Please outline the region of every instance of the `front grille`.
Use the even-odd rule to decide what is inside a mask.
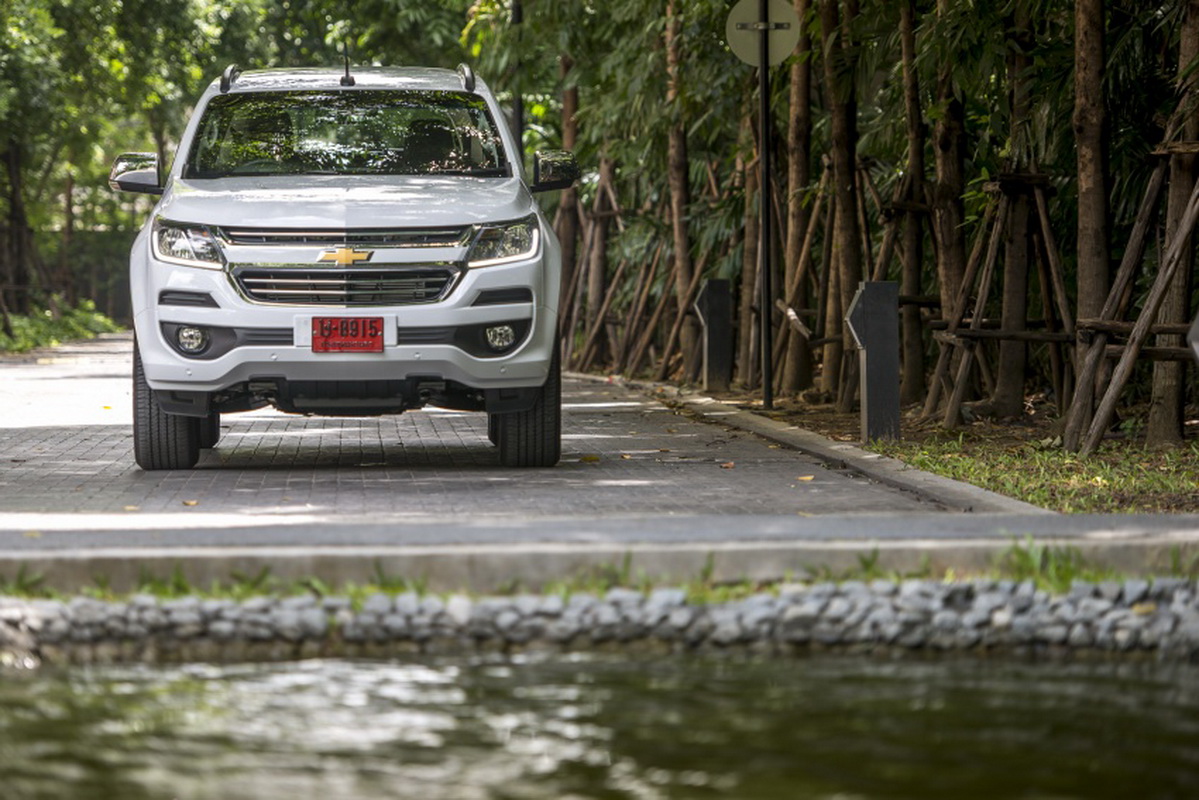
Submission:
[[[445,228],[417,229],[354,229],[332,230],[279,230],[236,228],[222,228],[223,239],[233,245],[248,246],[282,246],[301,247],[305,246],[326,247],[342,245],[360,247],[385,248],[464,247],[473,231],[469,225]]]
[[[259,303],[289,305],[346,306],[383,306],[406,305],[437,302],[450,292],[458,273],[457,268],[449,264],[432,266],[410,266],[359,268],[326,268],[234,266],[233,276],[239,288],[247,298]]]

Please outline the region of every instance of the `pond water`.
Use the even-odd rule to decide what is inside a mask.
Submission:
[[[0,797],[116,800],[418,798],[422,800],[548,800],[688,798],[1184,798],[1199,798],[1199,668],[1144,663],[1072,664],[960,659],[928,661],[827,657],[797,659],[697,658],[626,659],[613,656],[555,656],[518,659],[450,659],[415,662],[337,661],[210,666],[83,668],[0,675]]]

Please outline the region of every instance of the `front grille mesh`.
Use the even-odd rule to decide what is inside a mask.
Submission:
[[[472,230],[468,225],[459,227],[424,229],[353,229],[331,230],[270,230],[266,229],[222,228],[222,235],[231,245],[246,246],[332,247],[337,246],[384,248],[460,247],[465,245]]]
[[[289,305],[346,306],[383,306],[406,305],[436,302],[448,294],[457,275],[457,269],[449,265],[415,267],[331,268],[238,266],[233,269],[234,280],[247,298],[259,303]]]

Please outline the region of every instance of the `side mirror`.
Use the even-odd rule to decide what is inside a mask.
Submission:
[[[563,150],[550,150],[535,152],[533,170],[533,184],[530,189],[535,192],[569,188],[581,175],[580,169],[573,154]]]
[[[164,189],[159,181],[158,158],[156,153],[135,152],[122,154],[115,159],[109,177],[109,185],[114,190],[159,195],[163,194]]]

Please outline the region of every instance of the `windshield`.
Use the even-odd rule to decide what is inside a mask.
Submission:
[[[500,138],[482,97],[464,92],[397,90],[358,90],[354,91],[255,92],[218,95],[210,101],[201,120],[184,173],[185,178],[215,178],[235,176],[329,174],[396,175],[451,174],[509,176]]]

